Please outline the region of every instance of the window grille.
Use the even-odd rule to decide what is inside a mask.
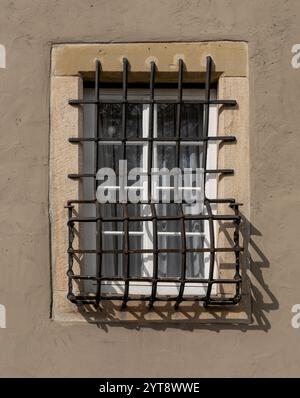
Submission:
[[[197,215],[186,215],[181,204],[177,204],[177,214],[169,216],[159,215],[155,205],[151,200],[151,177],[148,183],[148,204],[151,210],[149,214],[130,217],[128,210],[129,203],[118,204],[122,208],[121,214],[107,215],[104,205],[99,203],[96,198],[75,198],[68,201],[68,254],[68,299],[75,304],[93,304],[97,308],[103,300],[121,300],[123,309],[132,300],[148,301],[150,309],[158,301],[173,301],[177,310],[182,301],[203,301],[204,305],[228,305],[237,304],[241,298],[240,254],[243,250],[239,241],[241,217],[239,213],[239,205],[233,198],[208,198],[204,192],[204,211]],[[140,99],[132,100],[128,99],[128,81],[129,63],[127,59],[123,59],[122,100],[100,100],[100,87],[101,64],[99,60],[96,61],[94,99],[69,99],[69,105],[75,106],[94,105],[96,114],[94,137],[69,137],[70,144],[94,143],[95,158],[94,173],[69,174],[70,179],[93,178],[95,193],[98,185],[96,175],[99,165],[99,143],[107,141],[121,141],[123,159],[126,159],[126,143],[130,141],[143,141],[148,142],[147,173],[149,177],[153,161],[153,149],[156,142],[170,140],[169,138],[154,136],[154,108],[157,104],[166,103],[175,105],[175,124],[176,166],[179,167],[180,152],[182,111],[184,104],[202,104],[204,113],[203,128],[203,136],[198,138],[203,144],[204,187],[208,174],[233,174],[233,169],[207,169],[208,141],[228,143],[236,141],[234,136],[208,136],[210,105],[221,105],[227,107],[236,107],[236,100],[211,99],[213,59],[207,56],[205,78],[205,99],[183,100],[183,61],[179,60],[177,91],[177,99],[167,100],[158,100],[155,95],[156,65],[151,61],[149,99],[145,100]],[[149,133],[147,137],[127,137],[127,113],[129,104],[149,104]],[[101,135],[99,106],[116,103],[121,105],[121,124],[122,138],[108,138]],[[153,227],[153,237],[152,248],[137,249],[130,246],[129,222],[141,222],[151,222]],[[209,227],[209,247],[195,248],[188,247],[186,225],[191,220],[207,220]],[[180,234],[181,246],[177,248],[158,248],[158,224],[162,221],[177,221],[180,225]],[[207,278],[192,278],[187,275],[187,257],[188,253],[209,253],[209,270]],[[80,223],[94,223],[96,227],[96,249],[73,248],[73,242]],[[122,223],[123,248],[103,249],[103,224],[107,222]],[[160,277],[158,270],[158,256],[162,253],[177,253],[180,260],[180,277]],[[215,257],[218,252],[233,252],[235,257],[235,271],[233,278],[225,279],[215,275]],[[153,268],[152,275],[142,276],[131,276],[131,255],[136,253],[150,253],[153,257]],[[225,221],[233,224],[233,247],[216,247],[215,236],[215,221]],[[92,253],[96,255],[96,275],[89,275],[83,268],[78,275],[74,271],[74,260],[76,256]],[[121,275],[108,276],[103,273],[105,254],[121,255],[124,273]],[[74,282],[94,281],[96,285],[96,293],[74,293]],[[130,294],[130,285],[136,282],[147,282],[151,288],[151,294]],[[235,293],[228,298],[213,293],[213,286],[235,284]],[[177,295],[166,295],[158,294],[158,286],[160,282],[175,283],[178,288]],[[122,282],[124,287],[122,293],[108,294],[102,291],[106,282]],[[96,217],[83,217],[74,208],[83,204],[95,205]],[[200,284],[206,285],[205,294],[185,295],[186,284]],[[213,214],[212,205],[228,204],[231,214]],[[185,136],[184,141],[190,141]]]

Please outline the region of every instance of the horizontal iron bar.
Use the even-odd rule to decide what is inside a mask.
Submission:
[[[207,305],[218,306],[231,305],[239,303],[240,299],[239,297],[233,297],[231,298],[224,298],[223,300],[211,298],[206,302]]]
[[[122,277],[107,277],[103,276],[99,278],[100,277],[85,275],[69,275],[69,278],[76,280],[88,280],[114,282],[123,282],[127,281],[132,282],[146,282],[179,283],[183,282],[186,283],[191,283],[220,284],[236,284],[241,282],[241,278],[237,279],[224,279],[212,280],[201,278],[195,278],[191,279],[189,278],[181,279],[180,277],[176,278],[168,278],[136,277],[132,277],[128,278]]]
[[[174,137],[134,137],[126,138],[126,141],[138,141],[145,142],[152,141],[156,142],[173,141],[179,140],[181,142],[191,142],[189,141],[195,142],[218,141],[233,142],[237,141],[235,136],[210,136],[205,138],[189,137],[182,138],[178,138]],[[70,143],[91,142],[112,142],[110,141],[122,142],[122,138],[109,138],[79,137],[70,137],[69,140]]]
[[[121,249],[107,249],[103,250],[85,249],[68,249],[68,254],[121,254],[125,251]],[[217,248],[213,249],[209,248],[188,248],[184,251],[191,253],[217,252],[241,252],[245,249],[242,247],[229,247],[227,248]],[[165,249],[156,249],[158,250],[150,249],[128,249],[125,253],[134,253],[132,254],[141,253],[139,254],[148,253],[152,254],[159,253],[181,253],[185,250],[178,249],[169,248]]]
[[[138,217],[136,216],[130,217],[130,221],[152,221],[156,219],[158,221],[171,221],[180,220],[183,218],[187,220],[209,220],[210,218],[213,220],[221,220],[238,221],[242,220],[240,216],[232,215],[214,215],[211,217],[207,215],[189,216],[185,215],[184,217],[178,216],[163,216],[151,217],[147,216],[145,217]],[[98,217],[73,217],[68,220],[68,224],[76,222],[90,222],[103,221],[110,222],[117,221],[122,222],[127,219],[123,217],[112,217],[108,218]]]
[[[105,105],[114,104],[144,104],[185,104],[198,104],[215,105],[236,106],[237,102],[234,100],[224,100],[218,99],[206,101],[207,100],[185,100],[171,99],[165,100],[161,99],[147,100],[140,99],[140,100],[129,99],[125,100],[124,99],[108,100],[100,100],[92,99],[88,100],[70,99],[69,104],[74,106],[78,105],[97,104],[107,104]]]
[[[215,174],[232,175],[234,174],[234,170],[232,169],[209,169],[204,172],[204,173],[209,174]],[[70,173],[72,174],[68,174],[68,178],[72,179],[89,178],[95,178],[97,174],[93,173]],[[144,172],[143,175],[147,175],[151,176],[155,174],[156,173],[150,173]],[[140,187],[135,187],[136,190],[140,189]],[[118,174],[115,175],[118,176]],[[163,186],[162,189],[164,189]]]
[[[71,295],[68,297],[71,302],[81,304],[95,304],[96,300],[96,296],[82,295]],[[220,298],[218,301],[214,301],[211,299],[205,304],[209,305],[212,304],[216,305],[220,305],[235,304],[239,302],[234,298],[228,299],[230,298],[222,300]],[[197,302],[206,301],[206,296],[183,296],[181,300],[188,302]],[[150,301],[151,296],[135,295],[137,296],[129,296],[125,299],[128,301]],[[161,296],[156,296],[155,301],[162,302],[168,302],[177,300],[178,296],[165,296],[159,295]],[[100,301],[104,300],[108,300],[115,301],[123,300],[123,295],[117,296],[119,295],[101,295]]]
[[[235,203],[235,199],[233,198],[227,198],[213,199],[209,199],[207,198],[208,201],[212,204],[227,204],[225,203],[233,204]]]
[[[98,203],[96,199],[83,199],[79,200],[75,199],[76,200],[68,200],[67,204],[70,206],[74,204],[94,204]],[[233,205],[235,204],[235,199],[233,198],[222,198],[218,199],[207,199],[210,203],[215,204],[220,204],[229,203]],[[146,201],[144,204],[150,204]],[[241,205],[240,203],[236,205]],[[140,203],[141,206],[142,203]]]

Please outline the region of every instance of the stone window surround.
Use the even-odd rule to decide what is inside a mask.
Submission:
[[[217,82],[218,97],[224,99],[236,99],[238,104],[235,109],[219,110],[218,135],[235,135],[238,141],[233,144],[220,145],[218,152],[218,168],[234,168],[236,175],[222,178],[218,182],[218,197],[232,197],[245,204],[240,209],[245,220],[242,245],[247,249],[248,223],[250,216],[249,142],[249,96],[248,73],[248,44],[244,42],[214,41],[216,42],[168,43],[56,44],[52,46],[51,59],[50,140],[50,177],[49,192],[51,232],[52,284],[53,301],[52,312],[53,319],[59,321],[108,322],[158,322],[237,323],[250,323],[251,318],[250,303],[250,289],[247,273],[248,262],[246,250],[242,257],[241,266],[243,279],[241,304],[230,307],[203,308],[203,303],[182,302],[179,311],[175,311],[172,303],[157,302],[153,310],[149,311],[145,302],[129,302],[126,310],[121,311],[119,302],[105,301],[101,312],[86,306],[79,308],[67,300],[67,250],[68,244],[67,211],[64,207],[69,199],[78,197],[81,182],[67,179],[68,173],[77,173],[80,167],[80,146],[69,144],[68,137],[82,134],[82,116],[80,108],[70,106],[67,101],[71,98],[81,98],[83,94],[83,80],[93,76],[95,59],[100,59],[103,71],[102,78],[108,82],[120,80],[123,56],[129,59],[130,65],[129,79],[133,81],[147,81],[149,77],[149,66],[152,59],[156,62],[158,69],[158,81],[176,81],[178,59],[182,58],[186,67],[185,77],[190,81],[203,81],[207,54],[213,57],[215,68],[213,77]],[[218,241],[225,242],[225,235],[220,227]],[[226,267],[220,271],[222,277],[226,277]],[[219,262],[231,262],[222,258]],[[224,290],[233,288],[227,285]]]

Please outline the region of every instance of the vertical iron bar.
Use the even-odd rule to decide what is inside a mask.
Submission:
[[[180,152],[181,124],[182,102],[182,97],[183,91],[182,87],[183,79],[183,60],[179,58],[178,73],[178,89],[177,97],[178,101],[176,109],[176,167],[180,169]],[[180,218],[181,226],[181,266],[180,287],[178,295],[175,306],[176,311],[178,308],[183,296],[185,284],[186,266],[186,240],[185,221],[183,207],[180,203],[181,219]]]
[[[157,215],[155,206],[154,202],[150,204],[151,208],[151,213],[153,220],[153,274],[152,287],[151,296],[149,302],[149,308],[152,308],[156,298],[157,289],[158,269],[158,244],[157,223]]]
[[[118,256],[116,253],[112,256],[114,257],[113,261],[114,265],[114,271],[115,275],[118,275],[119,271],[118,273],[119,266],[118,268]],[[112,208],[112,215],[113,217],[117,217],[117,206],[116,202],[111,204]],[[115,146],[113,146],[112,155],[113,156],[112,163],[115,168],[116,166],[116,161],[115,150]],[[118,236],[115,235],[113,238],[113,247],[117,248],[118,246]],[[116,221],[114,222],[113,223],[113,228],[116,232],[118,229],[118,225]]]
[[[128,254],[129,246],[129,232],[128,209],[128,205],[127,203],[123,205],[124,227],[124,232],[123,253],[124,266],[125,274],[125,279],[124,277],[125,282],[124,293],[123,298],[122,309],[126,308],[129,294],[129,287],[130,273],[130,269],[129,252]]]
[[[68,292],[67,296],[70,301],[74,301],[73,285],[73,281],[72,276],[74,276],[73,267],[73,257],[74,259],[73,251],[74,229],[74,222],[70,222],[69,224],[68,222],[68,269],[67,273],[68,279]],[[69,205],[68,207],[67,205],[68,211],[68,217],[69,221],[72,217],[72,213],[74,208],[74,206]]]
[[[208,276],[209,281],[208,283],[206,296],[204,302],[205,307],[209,304],[211,296],[212,284],[213,279],[214,275],[215,255],[215,242],[214,227],[214,223],[212,211],[211,206],[209,200],[205,199],[204,203],[207,210],[207,211],[209,218],[208,222],[209,222],[210,245],[210,259],[209,278]]]
[[[152,60],[151,64],[150,79],[150,96],[149,119],[149,129],[148,136],[149,134],[148,149],[148,160],[147,164],[148,182],[148,202],[150,203],[152,199],[152,176],[150,175],[152,167],[153,157],[153,145],[154,145],[153,141],[154,119],[154,90],[155,80],[156,66],[154,62]]]
[[[122,97],[122,152],[123,158],[121,159],[125,160],[126,158],[126,142],[127,132],[126,127],[127,121],[127,106],[128,86],[128,61],[125,57],[123,60],[123,66]]]
[[[239,236],[240,224],[240,219],[236,220],[234,220],[234,237],[233,235],[234,244],[235,248],[238,249],[240,248]],[[235,250],[235,272],[234,279],[237,280],[241,280],[240,269],[240,250]],[[234,203],[229,206],[233,209],[236,216],[239,216],[239,205],[238,203]],[[237,283],[236,284],[236,290],[235,299],[239,299],[240,297],[240,282],[239,282]]]
[[[181,218],[181,270],[180,283],[180,287],[178,295],[175,306],[176,311],[179,307],[180,302],[181,303],[184,292],[185,285],[186,271],[186,237],[185,218],[182,204],[180,204]]]
[[[209,105],[210,99],[210,95],[211,87],[210,89],[211,79],[212,59],[209,55],[206,60],[206,67],[205,90],[205,96],[204,113],[203,134],[203,138],[207,138],[208,137],[209,129],[209,117],[210,103]],[[206,187],[206,178],[207,162],[208,142],[206,139],[203,144],[203,158],[204,180],[204,196],[206,199],[205,185]]]
[[[183,71],[183,63],[182,59],[179,59],[178,81],[178,92],[177,97],[178,101],[176,109],[176,167],[179,167],[180,163],[180,146],[181,126],[181,121],[182,101],[182,91]]]
[[[126,202],[123,206],[123,210],[124,222],[123,226],[124,230],[123,253],[123,267],[125,274],[125,282],[123,299],[122,308],[126,308],[128,299],[129,291],[130,265],[128,250],[129,248],[129,234],[128,211],[128,205]],[[123,80],[122,85],[123,89],[122,100],[122,150],[123,160],[127,159],[126,158],[126,143],[127,131],[126,127],[127,121],[127,107],[128,85],[128,61],[125,57],[123,60]],[[127,190],[126,193],[127,196]],[[127,197],[126,200],[127,203]]]
[[[153,219],[152,226],[153,224],[153,275],[151,296],[149,302],[149,308],[151,309],[155,301],[157,290],[158,264],[158,255],[157,251],[158,247],[157,222],[157,219],[155,205],[152,201],[152,176],[151,171],[153,164],[153,149],[154,143],[153,139],[154,133],[154,89],[155,83],[156,65],[152,60],[151,64],[150,77],[150,101],[149,114],[148,151],[147,174],[148,172],[148,196],[147,198],[151,208],[151,212]]]
[[[100,70],[101,66],[100,61],[96,59],[95,82],[95,100],[97,101],[95,107],[95,128],[94,133],[96,140],[95,139],[94,156],[94,170],[95,174],[94,185],[96,212],[96,219],[97,217],[96,226],[96,247],[97,251],[96,258],[96,263],[97,277],[100,278],[102,277],[102,254],[98,252],[102,251],[102,232],[101,209],[101,205],[97,202],[96,198],[96,194],[98,183],[96,177],[99,165],[99,147],[98,138],[100,138],[99,125],[99,99]],[[101,300],[101,280],[99,279],[97,280],[96,301],[96,308],[98,308]]]
[[[203,158],[204,180],[204,205],[207,210],[209,218],[208,223],[209,221],[210,246],[211,252],[210,250],[209,281],[205,299],[204,304],[205,306],[209,303],[211,295],[213,275],[214,273],[215,251],[214,223],[212,216],[212,212],[211,208],[210,203],[207,199],[206,194],[207,159],[208,151],[208,142],[206,139],[203,144]],[[212,59],[210,56],[207,56],[206,61],[205,89],[204,119],[203,132],[203,138],[207,138],[209,133],[209,122],[210,100],[211,81]]]

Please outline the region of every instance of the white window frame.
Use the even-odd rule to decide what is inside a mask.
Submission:
[[[152,282],[142,281],[131,281],[129,287],[129,295],[151,295]],[[157,282],[157,295],[166,295],[175,296],[179,294],[180,282]],[[103,281],[101,289],[102,293],[107,294],[124,294],[125,282],[121,281]],[[217,136],[218,128],[218,105],[210,105],[209,110],[209,123],[208,136]],[[217,169],[217,143],[214,141],[208,141],[207,146],[207,169]],[[206,294],[207,284],[199,283],[185,283],[184,295],[200,296]],[[217,175],[213,174],[206,175],[205,193],[208,198],[217,198]],[[152,221],[143,221],[143,247],[146,249],[152,249],[151,237],[146,232],[153,229]],[[185,89],[183,98],[189,100],[204,100],[204,89]],[[172,98],[177,95],[176,89],[156,89],[155,94],[155,99],[166,99],[166,103]],[[142,137],[147,137],[149,132],[149,113],[150,105],[146,103],[143,107],[143,128]],[[108,101],[120,96],[121,92],[119,89],[101,89],[100,98]],[[147,171],[148,149],[149,142],[143,143],[140,141],[128,141],[127,145],[143,145],[143,171]],[[147,256],[147,260],[144,264],[144,276],[152,276],[153,270],[153,254],[146,253],[142,256]],[[135,99],[136,98],[148,100],[149,96],[149,90],[138,89],[134,90],[130,90],[129,99]],[[204,252],[204,278],[208,278],[210,263],[210,252]],[[209,224],[207,220],[204,221],[204,247],[209,248]],[[156,106],[154,106],[154,118],[153,135],[157,137],[157,117]],[[86,99],[93,98],[94,94],[94,89],[85,89],[84,94]],[[158,143],[160,145],[177,145],[174,141],[166,141]],[[217,262],[215,259],[214,273],[214,277],[217,278],[218,272]],[[154,167],[156,156],[155,157],[157,143],[154,143],[153,149]],[[211,99],[216,99],[216,90],[211,90]],[[86,118],[84,129],[88,128],[86,123],[90,123],[94,119]],[[193,144],[202,145],[205,143],[194,140],[196,142],[187,142],[187,144]],[[105,143],[108,144],[121,145],[121,141],[114,141]],[[216,205],[211,204],[213,213],[216,213],[217,209]],[[216,294],[216,285],[212,285],[212,294]],[[147,195],[147,182],[143,188],[143,192]],[[112,235],[114,231],[107,231],[107,234]],[[115,189],[119,189],[118,185],[110,188]],[[122,233],[121,231],[116,231],[116,235]],[[214,228],[215,232],[215,240],[216,238],[216,228]],[[173,233],[167,232],[169,236]],[[94,128],[90,125],[89,129]]]

